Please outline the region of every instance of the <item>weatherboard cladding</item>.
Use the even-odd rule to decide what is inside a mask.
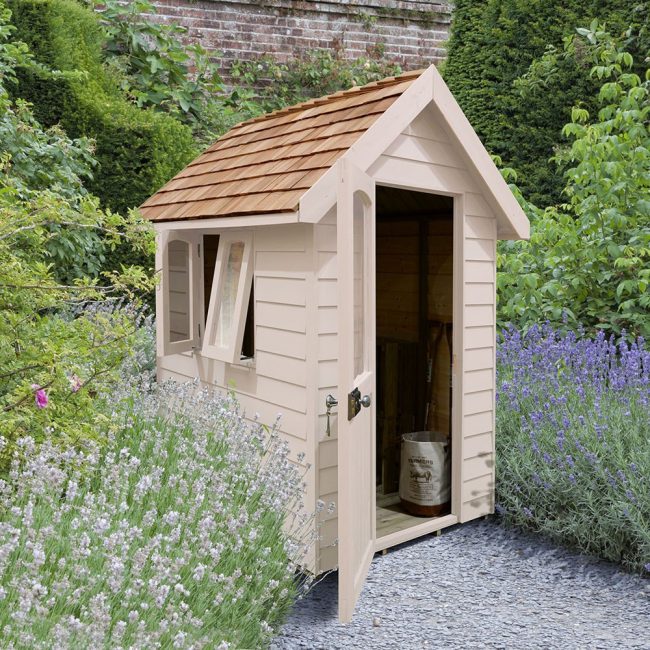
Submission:
[[[153,221],[180,220],[296,211],[303,194],[356,142],[411,84],[423,71],[414,71],[287,108],[241,123],[224,135],[141,206],[142,215]]]

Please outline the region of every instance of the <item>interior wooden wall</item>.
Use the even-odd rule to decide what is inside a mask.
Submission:
[[[419,290],[419,220],[409,218],[398,221],[388,221],[378,220],[376,253],[377,265],[377,337],[404,341],[419,342],[418,294]],[[428,320],[452,322],[452,274],[453,224],[450,219],[430,219],[428,225]]]
[[[453,303],[453,224],[450,212],[422,216],[378,219],[376,251],[377,271],[378,411],[378,432],[377,477],[385,494],[396,491],[399,474],[399,454],[401,434],[426,427],[446,431],[449,419],[449,353],[445,336],[440,336],[441,324],[452,323]],[[432,385],[426,385],[427,361],[432,354],[438,361],[432,372]],[[426,316],[422,319],[420,311],[421,291],[426,291]],[[420,285],[420,266],[426,269],[426,281]],[[421,232],[426,232],[426,242],[421,241]]]

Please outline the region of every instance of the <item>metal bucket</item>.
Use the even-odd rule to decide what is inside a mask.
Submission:
[[[450,442],[445,433],[430,431],[419,431],[402,435],[399,493],[402,506],[409,514],[428,517],[439,516],[449,511],[450,501]]]

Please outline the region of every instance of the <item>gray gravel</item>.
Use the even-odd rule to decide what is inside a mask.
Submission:
[[[272,648],[278,650],[305,648],[333,650],[341,648],[378,649],[460,648],[549,649],[590,648],[650,648],[650,580],[623,572],[615,565],[584,556],[553,545],[537,537],[505,529],[489,519],[445,529],[440,537],[428,536],[392,550],[385,556],[375,556],[352,622],[344,626],[337,621],[337,573],[330,574],[297,604]]]

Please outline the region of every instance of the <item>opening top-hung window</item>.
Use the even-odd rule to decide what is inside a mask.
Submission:
[[[220,235],[209,299],[207,293],[204,299],[209,300],[202,351],[205,356],[232,363],[254,356],[254,329],[253,314],[254,304],[252,288],[252,234],[242,232]]]

